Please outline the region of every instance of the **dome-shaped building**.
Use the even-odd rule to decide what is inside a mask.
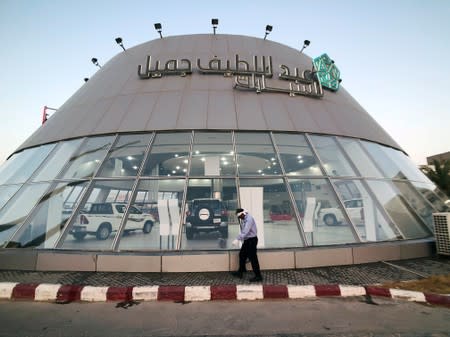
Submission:
[[[442,194],[414,165],[400,147],[339,84],[339,71],[326,55],[314,60],[298,50],[268,40],[244,36],[204,34],[168,37],[141,44],[118,54],[107,63],[28,139],[15,152],[0,169],[0,267],[4,269],[130,271],[187,271],[235,269],[237,250],[230,245],[240,228],[233,210],[238,207],[248,208],[257,219],[261,267],[267,269],[358,263],[430,255],[433,247],[432,213],[447,210]]]

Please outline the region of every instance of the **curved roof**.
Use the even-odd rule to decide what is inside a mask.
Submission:
[[[259,61],[264,57],[272,56],[273,78],[267,80],[268,85],[287,86],[286,82],[279,79],[280,65],[287,65],[293,73],[294,66],[300,70],[311,69],[312,59],[297,50],[275,42],[247,36],[202,34],[167,37],[150,41],[126,50],[115,56],[107,63],[87,82],[43,125],[18,148],[21,149],[45,143],[83,136],[121,132],[138,132],[154,130],[184,130],[188,129],[217,130],[267,130],[307,132],[348,136],[370,140],[396,148],[401,148],[356,101],[342,86],[337,92],[325,91],[322,98],[299,96],[291,97],[286,93],[243,91],[234,88],[234,76],[228,77],[218,74],[203,74],[198,71],[197,58],[203,68],[216,56],[224,65],[228,59],[233,66],[237,56],[251,65],[255,54]],[[158,78],[142,79],[138,76],[138,65],[145,67],[147,55],[152,55],[152,68],[158,59],[162,68],[167,61],[186,59],[192,62],[192,73],[185,76],[171,75]]]

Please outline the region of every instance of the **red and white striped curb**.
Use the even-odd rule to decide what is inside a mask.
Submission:
[[[373,286],[323,285],[228,285],[206,286],[178,286],[174,285],[162,286],[99,287],[95,286],[68,285],[54,284],[24,284],[12,282],[0,282],[0,300],[22,300],[63,302],[82,301],[93,302],[116,301],[178,301],[182,302],[197,301],[232,300],[294,299],[332,296],[336,297],[375,296],[441,305],[450,307],[450,296],[412,291],[384,288]]]

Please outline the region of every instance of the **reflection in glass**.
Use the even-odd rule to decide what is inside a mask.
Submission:
[[[117,142],[109,153],[108,157],[97,176],[105,177],[126,176],[136,176],[139,169],[142,163],[145,152],[150,139],[150,135],[128,135],[124,136],[120,136]]]
[[[367,177],[371,177],[382,178],[383,176],[379,169],[376,166],[363,149],[358,141],[354,139],[339,137],[338,140],[341,144],[347,154],[353,162],[359,171],[361,175]]]
[[[271,141],[269,133],[258,133],[236,132],[236,146],[239,175],[256,175],[260,176],[269,175],[277,175],[282,174],[280,166]]]
[[[283,165],[285,171],[287,175],[300,176],[314,176],[316,175],[321,176],[322,172],[315,156],[312,152],[306,140],[304,135],[294,134],[290,134],[274,133],[274,137]]]
[[[187,172],[189,157],[189,152],[191,136],[191,132],[184,132],[180,133],[163,133],[157,134],[150,151],[143,173],[144,176],[185,176]]]
[[[403,197],[408,202],[410,206],[421,218],[427,225],[429,229],[433,230],[433,223],[432,214],[434,211],[433,207],[428,204],[422,195],[412,186],[411,182],[404,182],[394,181],[393,183],[400,192]]]
[[[430,183],[428,185],[427,183],[411,182],[415,188],[419,191],[428,202],[433,205],[434,208],[439,212],[446,212],[450,211],[450,205],[446,205],[442,200],[436,193],[436,189],[435,185]]]
[[[231,133],[219,132],[196,132],[194,138],[193,152],[190,171],[190,176],[224,176],[235,175],[236,169],[235,157],[232,144]]]
[[[360,237],[364,241],[382,241],[396,239],[400,234],[396,228],[389,223],[389,219],[383,215],[379,208],[378,204],[372,198],[363,184],[358,180],[332,180],[339,195],[343,202],[346,211],[351,221],[356,228]]]
[[[422,238],[430,236],[430,232],[426,228],[422,221],[408,208],[409,205],[404,200],[401,194],[394,189],[389,182],[383,181],[375,181],[367,180],[370,187],[375,194],[382,205],[406,239]]]
[[[0,211],[3,207],[8,201],[17,191],[22,185],[11,185],[7,186],[0,186]]]
[[[0,212],[0,246],[3,246],[25,220],[28,214],[37,203],[48,188],[50,184],[44,183],[29,185],[23,187]]]
[[[119,250],[164,250],[175,249],[181,221],[181,205],[184,195],[185,179],[160,179],[158,180],[141,180],[138,185],[134,201],[120,241]],[[136,224],[136,219],[142,219],[143,224],[142,231],[129,231]]]
[[[66,141],[60,142],[57,148],[52,153],[50,158],[42,166],[37,174],[33,177],[33,181],[48,181],[54,179],[68,161],[69,159],[78,148],[81,143],[82,139],[76,139],[78,140]]]
[[[23,183],[30,178],[30,177],[48,155],[50,151],[54,148],[55,144],[49,144],[25,150],[16,154],[15,154],[0,167],[0,184],[8,184]]]
[[[422,182],[429,183],[431,182],[417,167],[412,161],[409,157],[408,157],[402,152],[389,147],[379,145],[382,149],[392,160],[396,165],[403,173],[409,180]]]
[[[328,175],[333,176],[355,176],[356,174],[348,163],[333,137],[323,136],[318,136],[312,135],[310,137],[314,147],[315,148],[322,163]]]
[[[32,215],[18,233],[14,237],[8,245],[9,246],[24,248],[30,247],[47,248],[53,248],[56,242],[63,230],[66,222],[72,214],[74,204],[69,201],[72,197],[78,199],[81,194],[84,190],[87,184],[86,182],[59,183],[54,189],[45,194],[37,206]]]
[[[182,248],[187,250],[204,249],[226,249],[232,248],[231,243],[237,235],[239,230],[234,214],[237,202],[237,189],[234,179],[215,179],[190,179],[188,185],[186,201],[186,218],[183,230],[184,232],[182,239]]]
[[[364,147],[370,154],[374,160],[383,172],[385,178],[407,179],[405,175],[399,166],[389,157],[385,151],[383,151],[383,146],[378,144],[366,141],[360,141]]]
[[[281,179],[240,179],[240,195],[241,207],[247,208],[250,202],[253,209],[259,212],[252,214],[257,220],[259,214],[264,224],[258,223],[258,247],[264,248],[293,247],[298,247],[303,245],[293,207],[292,203],[283,180]],[[255,202],[259,198],[263,204],[255,206]],[[257,213],[262,212],[262,214]]]
[[[101,249],[111,249],[112,243],[115,235],[119,229],[122,219],[124,215],[124,211],[129,201],[134,180],[129,180],[111,181],[96,181],[85,203],[81,205],[72,220],[69,229],[69,235],[66,236],[62,246],[65,249]],[[123,198],[116,202],[107,202],[106,200],[111,190],[119,190],[122,194]],[[132,228],[135,230],[142,230],[144,223],[136,221]]]
[[[305,179],[289,178],[289,182],[298,209],[302,220],[303,226],[309,245],[317,246],[322,245],[348,243],[357,242],[350,228],[340,205],[329,183],[324,179]]]
[[[70,179],[71,178],[85,178],[92,177],[94,173],[104,158],[113,141],[114,137],[110,136],[108,137],[94,137],[87,140],[76,153],[70,159],[69,166],[66,171],[62,176],[62,178]]]

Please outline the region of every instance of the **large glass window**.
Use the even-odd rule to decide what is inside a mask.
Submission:
[[[384,152],[386,153],[409,180],[422,182],[429,183],[430,181],[417,167],[411,160],[411,159],[402,152],[386,146],[381,146]]]
[[[7,186],[0,186],[0,211],[3,207],[8,201],[17,191],[22,185],[11,185]]]
[[[150,135],[146,134],[147,135],[132,135],[120,136],[118,140],[110,152],[101,169],[97,176],[105,177],[136,176],[144,158],[145,151],[150,140]]]
[[[356,174],[353,170],[340,149],[337,145],[335,140],[333,137],[323,136],[314,136],[314,135],[310,137],[312,142],[325,169],[328,175],[333,176],[355,176]]]
[[[78,148],[81,143],[82,139],[78,139],[76,140],[60,142],[57,148],[52,153],[50,158],[42,166],[37,174],[33,177],[33,181],[49,181],[55,178],[73,154]]]
[[[406,199],[410,206],[421,218],[427,225],[429,229],[433,230],[433,223],[432,214],[434,211],[433,207],[425,201],[424,197],[412,186],[411,182],[407,181],[403,182],[395,181],[393,183],[400,192],[402,196]]]
[[[406,239],[422,238],[425,237],[430,236],[430,232],[426,228],[422,221],[409,209],[407,204],[404,201],[400,193],[393,188],[389,182],[383,181],[374,181],[368,180],[368,184],[394,222]]]
[[[329,182],[324,179],[305,179],[289,178],[289,183],[295,199],[295,201],[302,219],[303,227],[309,245],[326,245],[333,244],[352,243],[357,241],[348,223],[349,223],[341,207]]]
[[[68,234],[65,239],[61,247],[65,249],[77,249],[84,250],[88,249],[107,250],[112,248],[112,243],[115,235],[120,228],[121,222],[124,215],[124,211],[131,197],[131,192],[134,180],[109,181],[103,180],[101,181],[96,181],[87,199],[79,208],[77,212],[72,219]],[[123,196],[120,201],[114,202],[106,202],[107,198],[111,190],[119,190]],[[143,226],[142,222],[136,221],[133,230],[142,230]]]
[[[32,215],[18,233],[14,237],[9,244],[9,246],[25,248],[28,247],[49,248],[53,248],[57,240],[64,229],[65,224],[71,215],[73,210],[73,203],[68,200],[74,198],[78,199],[88,183],[84,182],[72,182],[70,183],[62,183],[58,184],[50,191],[45,194],[38,204]]]
[[[450,211],[450,205],[446,205],[442,200],[435,192],[436,192],[436,188],[434,184],[421,183],[417,182],[412,182],[413,186],[419,191],[430,204],[432,204],[435,209],[439,212],[446,212]]]
[[[231,136],[231,133],[227,132],[196,132],[194,138],[193,150],[191,163],[190,174],[192,176],[234,176],[236,173],[236,165]]]
[[[0,246],[3,246],[25,220],[28,214],[33,208],[51,184],[43,183],[41,184],[36,184],[25,186],[12,198],[0,212]]]
[[[306,140],[304,135],[292,134],[274,133],[274,137],[284,169],[287,175],[300,176],[321,176],[322,172],[315,156],[312,152]]]
[[[158,179],[152,180],[146,179],[139,182],[134,200],[131,206],[126,224],[120,242],[119,250],[169,250],[176,249],[176,245],[180,227],[181,219],[181,209],[184,193],[185,183],[185,179]],[[141,227],[136,230],[133,230],[137,227]]]
[[[344,205],[345,211],[358,232],[360,237],[364,241],[382,241],[395,239],[401,235],[394,225],[390,223],[388,217],[384,216],[379,206],[369,193],[361,181],[357,180],[332,180]],[[343,225],[347,221],[344,218]]]
[[[186,176],[189,160],[189,152],[191,136],[191,132],[183,132],[181,133],[159,133],[157,134],[153,143],[146,163],[144,168],[143,175],[148,176]]]
[[[242,208],[251,208],[252,214],[257,221],[258,229],[258,247],[265,248],[294,247],[303,246],[303,245],[293,207],[283,179],[240,179],[240,204]]]
[[[8,184],[23,183],[30,178],[30,177],[48,155],[50,151],[54,148],[55,144],[49,144],[30,149],[27,149],[14,155],[1,166],[0,171],[0,184]]]
[[[87,140],[76,153],[76,154],[71,157],[69,165],[65,172],[62,174],[62,178],[70,179],[71,178],[85,178],[92,177],[100,164],[103,160],[114,138],[112,135],[108,137],[94,137]]]
[[[272,175],[282,175],[281,169],[274,151],[274,148],[268,133],[258,133],[236,132],[236,146],[238,165],[238,170],[240,175],[253,175],[257,176]]]
[[[354,139],[344,138],[338,138],[338,139],[347,154],[353,162],[359,171],[362,176],[367,177],[371,177],[382,178],[383,176],[379,169],[376,166],[363,149],[358,141]]]
[[[189,179],[186,200],[186,204],[185,222],[183,226],[182,249],[190,250],[201,249],[222,249],[231,248],[231,243],[238,233],[239,229],[236,220],[233,216],[237,203],[237,192],[235,179],[223,179],[216,178],[212,179]]]

